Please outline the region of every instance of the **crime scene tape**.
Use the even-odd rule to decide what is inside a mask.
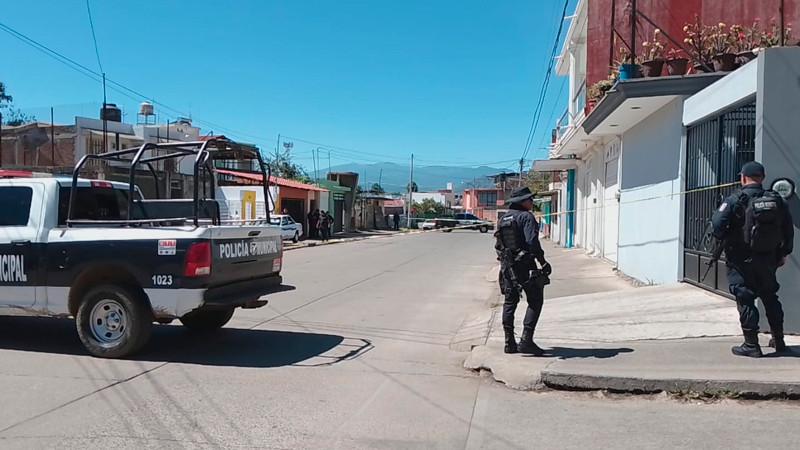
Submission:
[[[733,183],[728,183],[693,189],[655,196],[638,199],[634,200],[615,202],[614,205],[624,205],[638,203],[671,197],[686,195],[694,193],[734,186],[739,185],[739,182],[731,182]],[[541,214],[537,213],[536,217],[546,217],[581,212],[596,209],[602,209],[610,205],[600,204],[602,205],[585,208],[562,211],[551,213]]]
[[[686,195],[694,193],[736,186],[740,184],[739,182],[726,183],[672,193],[621,202],[615,202],[616,206],[638,203],[671,197]],[[475,229],[480,228],[480,225],[458,225],[450,227],[444,227],[429,229],[406,229],[398,233],[369,236],[360,239],[374,239],[402,235],[407,235],[428,233],[435,232],[449,232],[454,230],[467,229]],[[602,204],[601,205],[584,208],[562,211],[544,214],[535,212],[537,218],[556,216],[593,210],[602,209],[610,205]],[[429,219],[418,217],[414,217],[410,218],[417,221]]]

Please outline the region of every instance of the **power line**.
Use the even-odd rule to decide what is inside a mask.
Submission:
[[[551,53],[547,71],[541,87],[538,102],[536,106],[530,129],[523,153],[522,158],[526,158],[530,150],[531,144],[538,128],[539,120],[541,116],[544,100],[549,84],[554,64],[555,58],[564,24],[566,16],[569,0],[565,0],[558,29]]]
[[[102,74],[91,69],[38,42],[0,22],[0,29],[11,35],[26,44],[34,48],[98,83],[102,81]],[[147,100],[165,110],[170,111],[180,116],[188,116],[185,113],[153,99],[122,84],[106,78],[107,82],[111,85],[111,89],[135,101]],[[273,139],[237,131],[200,118],[194,117],[197,122],[203,124],[212,129],[216,129],[234,136],[250,137],[262,140],[269,140]]]
[[[86,4],[88,17],[92,35],[94,46],[95,51],[99,67],[101,72],[104,72],[99,54],[96,36],[91,13],[89,0],[86,0]]]
[[[562,82],[557,95],[556,96],[556,100],[561,97],[567,80],[565,77]],[[557,104],[553,108],[549,117],[546,123],[551,123],[557,110]],[[539,145],[540,148],[544,146],[544,144],[547,139],[547,134],[545,134]],[[572,101],[571,99],[568,101]]]

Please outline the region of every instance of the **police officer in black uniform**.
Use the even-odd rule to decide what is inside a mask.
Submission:
[[[502,263],[499,280],[501,289],[505,297],[502,320],[505,336],[505,353],[522,353],[540,356],[545,352],[532,341],[535,328],[541,313],[544,299],[544,283],[537,282],[541,276],[548,276],[552,269],[545,259],[544,252],[538,239],[539,225],[531,211],[533,207],[533,195],[528,187],[520,187],[513,190],[510,198],[506,201],[509,205],[509,212],[498,221],[498,229],[495,234],[497,241],[495,248]],[[528,304],[523,323],[523,331],[519,346],[515,343],[514,328],[514,315],[520,299],[519,285],[523,289]],[[514,258],[510,265],[502,255],[506,250]],[[541,272],[537,269],[535,261],[541,263]],[[532,270],[536,277],[532,280]],[[513,275],[508,271],[513,268]]]
[[[713,233],[716,238],[724,240],[728,280],[731,294],[735,295],[744,337],[744,344],[732,348],[732,353],[739,356],[760,357],[762,353],[758,340],[759,322],[759,312],[755,303],[756,297],[762,300],[772,335],[769,345],[779,352],[785,351],[783,328],[784,313],[777,295],[779,287],[776,277],[777,268],[785,264],[787,255],[792,254],[794,235],[792,219],[785,201],[776,192],[765,190],[762,186],[765,176],[764,166],[757,162],[749,162],[744,165],[740,174],[742,189],[727,197],[712,217]]]

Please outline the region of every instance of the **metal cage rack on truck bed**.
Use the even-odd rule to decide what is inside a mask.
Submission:
[[[223,139],[212,138],[204,141],[161,143],[146,143],[139,147],[98,154],[87,154],[82,157],[74,168],[67,216],[66,226],[96,224],[111,224],[129,226],[152,224],[184,224],[191,221],[197,227],[201,222],[219,226],[222,222],[216,197],[216,171],[212,161],[219,160],[258,161],[258,169],[263,178],[262,186],[266,203],[270,200],[269,184],[271,169],[264,161],[257,148]],[[118,220],[93,220],[73,219],[78,188],[79,174],[88,161],[112,161],[126,164],[130,172],[128,181],[129,187],[127,198],[126,218]],[[192,199],[161,199],[158,189],[158,176],[151,163],[160,161],[194,156],[192,175],[194,179]],[[135,194],[137,170],[138,166],[145,166],[156,180],[156,200],[137,199]],[[202,175],[203,193],[206,193],[206,182],[210,180],[210,199],[200,197],[200,181]],[[269,222],[269,208],[265,208],[267,224]],[[169,151],[165,154],[155,154],[154,151]],[[144,155],[150,150],[150,156]],[[173,215],[164,217],[164,213]]]

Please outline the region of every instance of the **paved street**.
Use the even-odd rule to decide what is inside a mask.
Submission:
[[[679,402],[662,397],[611,397],[597,393],[518,392],[461,367],[471,345],[485,340],[489,329],[490,305],[496,298],[491,235],[459,231],[390,237],[295,250],[285,253],[284,281],[297,288],[273,296],[267,308],[237,311],[231,324],[214,337],[192,337],[178,325],[158,326],[147,349],[134,360],[102,360],[86,356],[69,320],[0,317],[0,448],[446,448],[756,448],[799,448],[800,407],[790,402],[696,404]],[[546,303],[542,323],[548,321]]]

